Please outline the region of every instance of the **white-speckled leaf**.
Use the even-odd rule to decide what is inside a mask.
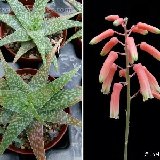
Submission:
[[[21,27],[20,23],[18,22],[14,15],[6,14],[0,14],[0,21],[1,21],[5,23],[9,26],[16,30],[20,29]]]
[[[26,53],[26,52],[35,47],[35,44],[31,41],[27,41],[29,42],[23,42],[22,41],[21,46],[18,51],[14,59],[13,63],[17,62],[18,59]]]
[[[2,108],[4,109],[0,112],[0,123],[4,125],[5,125],[10,122],[13,117],[13,114],[15,114],[11,111],[7,109],[6,109]]]
[[[6,130],[4,135],[3,136],[2,142],[0,144],[0,154],[3,154],[4,152],[12,142],[13,141],[14,141],[21,132],[30,124],[32,117],[31,117],[27,115],[21,115],[23,116],[17,115],[10,123]]]
[[[46,65],[42,65],[38,71],[36,75],[34,75],[32,79],[29,83],[29,86],[34,89],[35,89],[39,88],[43,86],[47,83],[49,71],[53,58],[57,50],[57,48],[61,42],[60,40],[59,43],[58,43],[53,47],[52,52],[51,51],[48,55],[47,53],[46,62],[47,62]]]
[[[25,94],[23,93],[25,92],[10,90],[0,90],[0,105],[7,109],[11,110],[11,111],[23,114],[28,114],[32,116],[33,116],[39,120],[41,119],[38,114],[32,103],[29,102]]]
[[[53,96],[44,106],[41,111],[44,112],[42,111],[49,110],[47,111],[54,110],[62,110],[66,108],[70,107],[74,105],[80,101],[81,101],[82,95],[82,88],[80,87],[76,87],[78,88],[69,89],[71,90],[67,89],[64,89],[53,95]]]
[[[1,62],[3,66],[5,73],[5,77],[8,85],[11,90],[20,90],[24,92],[28,92],[29,88],[28,84],[24,82],[22,78],[18,75],[14,69],[10,66],[9,65],[5,60],[3,56],[1,50],[0,52],[0,56]]]
[[[30,39],[30,38],[27,33],[24,29],[19,29],[17,30],[13,33],[9,35],[8,35],[0,40],[0,47],[4,45],[9,44],[15,42],[20,42],[18,41],[23,42],[31,40]]]
[[[53,64],[56,71],[58,71],[58,61],[56,56],[54,56],[53,60]]]
[[[8,88],[8,86],[5,79],[4,78],[0,78],[0,90],[7,90]]]
[[[65,43],[66,44],[70,42],[72,40],[77,38],[81,38],[82,36],[82,29],[78,31],[68,39]]]
[[[33,150],[34,154],[37,158],[37,160],[46,160],[45,153],[44,145],[43,130],[43,125],[38,122],[35,121],[29,128],[27,131],[28,139],[30,143],[30,145]]]
[[[82,22],[71,20],[56,18],[52,19],[46,20],[46,22],[44,26],[44,32],[46,36],[49,35],[51,35],[61,31],[64,30],[75,27],[82,27]]]
[[[28,28],[29,27],[30,19],[30,12],[25,6],[24,7],[22,3],[17,0],[7,0],[7,1],[9,4],[12,10],[16,16],[17,18],[21,23],[24,28]]]
[[[76,68],[66,73],[60,77],[53,81],[48,84],[47,84],[43,87],[39,89],[29,93],[28,96],[31,101],[31,102],[33,105],[39,107],[37,108],[42,108],[44,104],[48,101],[49,101],[52,96],[63,88],[71,79],[77,72],[79,69],[79,67]]]
[[[64,111],[50,111],[48,112],[46,111],[44,112],[40,115],[44,117],[44,121],[55,123],[62,124],[66,124],[75,126],[82,127],[82,125],[81,121],[74,117]]]

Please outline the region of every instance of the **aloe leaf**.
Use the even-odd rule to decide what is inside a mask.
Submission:
[[[53,64],[55,68],[56,71],[58,71],[58,61],[56,56],[54,56],[53,60]]]
[[[52,19],[50,19],[45,21],[44,32],[45,35],[48,36],[46,35],[51,35],[61,31],[64,30],[75,27],[82,27],[82,22],[71,20],[56,18]]]
[[[7,0],[7,1],[11,7],[12,11],[13,11],[17,18],[21,23],[24,28],[28,28],[30,24],[30,12],[25,6],[24,7],[22,3],[17,0]]]
[[[56,43],[52,50],[48,55],[47,53],[46,60],[47,61],[46,65],[42,65],[35,76],[34,75],[32,79],[29,83],[29,85],[32,89],[36,89],[39,88],[43,86],[47,83],[49,72],[50,67],[54,56],[57,50],[57,48],[61,42],[63,40],[61,40],[57,43]]]
[[[4,22],[5,23],[9,26],[16,30],[20,29],[21,27],[20,23],[19,23],[14,15],[6,14],[0,14],[0,21]]]
[[[51,41],[50,43],[50,39],[48,37],[44,37],[43,35],[43,33],[44,35],[43,30],[38,30],[40,31],[32,31],[28,32],[28,33],[33,40],[37,47],[39,52],[40,53],[43,60],[43,62],[46,66],[46,54],[50,53],[51,52],[53,47]]]
[[[60,77],[46,85],[40,88],[39,89],[29,93],[28,96],[31,101],[31,102],[33,105],[39,107],[37,108],[42,108],[44,104],[48,101],[49,101],[52,96],[63,88],[71,79],[77,72],[79,69],[79,67],[76,68],[66,73]]]
[[[18,59],[26,53],[26,52],[35,47],[35,44],[31,41],[27,41],[29,42],[22,42],[21,44],[21,48],[20,46],[19,50],[16,55],[14,59],[13,63],[17,62]]]
[[[4,134],[3,137],[2,141],[0,145],[0,154],[3,154],[4,152],[8,147],[17,137],[30,123],[31,121],[31,117],[27,115],[17,115],[10,123],[7,128],[7,129]]]
[[[72,125],[75,126],[82,127],[82,125],[81,121],[74,117],[64,111],[53,111],[53,110],[48,112],[46,111],[42,113],[41,114],[42,117],[44,117],[44,121],[55,123],[62,124]]]
[[[41,121],[41,119],[38,114],[32,103],[28,102],[28,100],[26,96],[23,92],[19,91],[9,90],[0,90],[0,105],[4,107],[2,108],[5,108],[18,113],[24,114],[26,114],[24,113],[29,114],[33,116],[39,120]]]
[[[8,88],[8,86],[6,80],[4,78],[0,78],[0,90],[7,90]]]
[[[15,114],[11,111],[7,109],[2,108],[4,109],[0,112],[0,123],[4,125],[5,125],[11,121],[13,117],[13,114]]]
[[[72,40],[77,38],[81,38],[82,36],[82,29],[78,31],[68,39],[65,43],[66,44],[70,42]]]
[[[44,145],[43,134],[43,125],[40,123],[35,121],[29,128],[27,132],[29,143],[30,141],[30,145],[33,150],[34,153],[38,160],[46,160],[45,153]]]
[[[24,29],[19,29],[17,30],[13,33],[9,35],[8,35],[0,40],[0,47],[4,45],[9,44],[15,42],[20,42],[18,41],[23,42],[31,40],[30,39],[30,38],[27,33]]]
[[[10,66],[8,64],[5,60],[3,56],[1,50],[0,52],[0,56],[1,62],[3,66],[3,68],[5,72],[5,76],[7,84],[11,90],[20,90],[24,92],[28,92],[30,88],[29,88],[28,84],[24,82],[22,78],[18,75],[14,69]]]
[[[72,106],[79,102],[80,100],[81,102],[82,95],[82,91],[81,87],[77,87],[77,88],[70,89],[70,90],[68,89],[64,89],[53,95],[54,96],[50,99],[51,100],[47,102],[41,110],[42,112],[45,111],[56,110],[56,111],[58,110],[59,111]]]

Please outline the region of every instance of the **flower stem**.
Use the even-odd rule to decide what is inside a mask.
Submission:
[[[125,136],[125,140],[124,155],[124,160],[127,160],[127,149],[128,143],[129,131],[130,115],[130,105],[131,101],[130,90],[130,81],[129,66],[129,57],[127,49],[127,45],[126,40],[128,35],[127,32],[127,23],[128,19],[126,17],[124,26],[125,38],[125,45],[126,61],[126,75],[127,91],[127,103],[126,118],[126,123]]]

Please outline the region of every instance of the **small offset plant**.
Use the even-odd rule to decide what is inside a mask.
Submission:
[[[113,22],[113,26],[122,26],[124,30],[124,33],[117,32],[112,29],[108,29],[92,39],[89,44],[94,45],[105,39],[110,37],[112,37],[109,41],[105,45],[102,50],[100,54],[102,56],[107,56],[107,57],[100,71],[99,78],[99,82],[102,83],[102,87],[101,91],[105,94],[109,94],[112,82],[115,74],[118,69],[119,71],[119,76],[125,78],[125,82],[113,83],[113,90],[111,94],[110,107],[110,118],[119,119],[119,103],[121,90],[126,86],[127,88],[127,99],[126,118],[125,141],[124,160],[127,160],[127,149],[129,132],[130,110],[131,100],[135,97],[140,93],[143,97],[143,101],[154,98],[160,99],[160,88],[156,79],[143,64],[137,63],[139,54],[137,48],[141,48],[139,49],[149,54],[156,59],[160,61],[160,52],[155,48],[149,44],[145,42],[140,42],[142,43],[136,45],[134,38],[130,35],[133,33],[137,33],[145,36],[149,32],[156,34],[160,34],[160,30],[157,28],[152,26],[145,23],[140,22],[132,26],[129,30],[127,27],[128,18],[121,18],[117,15],[110,15],[106,17],[105,16],[105,20]],[[135,74],[138,78],[140,87],[139,91],[132,95],[130,94],[131,87],[130,80]],[[121,55],[126,57],[125,68],[123,68],[115,63],[116,59]],[[111,51],[113,47],[118,44],[125,48],[123,53],[114,51]],[[117,37],[113,37],[114,35],[122,36],[126,39],[122,43]]]
[[[15,62],[28,51],[35,47],[36,46],[43,60],[43,63],[46,64],[46,53],[47,55],[51,51],[53,47],[53,43],[52,42],[49,38],[50,35],[54,35],[66,29],[74,27],[81,27],[82,23],[78,21],[70,20],[69,19],[78,14],[80,13],[78,12],[65,16],[60,17],[56,18],[46,18],[45,15],[45,10],[48,0],[35,0],[34,4],[33,9],[29,9],[20,2],[17,0],[7,0],[14,14],[15,15],[7,14],[0,14],[0,21],[4,22],[14,30],[13,34],[8,35],[0,40],[0,46],[16,42],[20,42],[22,44],[21,45],[14,59],[14,63]],[[56,66],[56,57],[54,57],[54,62]]]
[[[54,55],[60,42],[57,43],[50,54],[47,54],[46,65],[42,65],[42,67],[38,70],[37,74],[33,76],[31,80],[27,83],[9,66],[3,57],[2,53],[0,51],[0,57],[5,73],[4,78],[0,78],[0,104],[1,108],[0,115],[0,131],[2,134],[2,140],[0,144],[0,154],[2,154],[8,146],[14,142],[22,142],[18,137],[21,133],[25,131],[29,141],[34,153],[38,160],[46,160],[44,146],[43,130],[43,126],[48,127],[48,123],[59,124],[64,124],[73,125],[81,127],[81,121],[72,116],[64,111],[64,109],[72,106],[82,100],[81,99],[82,93],[80,85],[72,89],[64,89],[64,87],[78,71],[79,67],[72,70],[64,74],[60,77],[51,82],[48,79],[49,69]]]

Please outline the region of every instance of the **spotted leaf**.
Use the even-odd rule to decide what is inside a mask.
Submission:
[[[30,141],[30,145],[33,150],[34,153],[38,160],[46,160],[45,153],[44,145],[43,132],[43,125],[40,123],[36,121],[29,127],[29,128],[27,132],[29,143]]]

